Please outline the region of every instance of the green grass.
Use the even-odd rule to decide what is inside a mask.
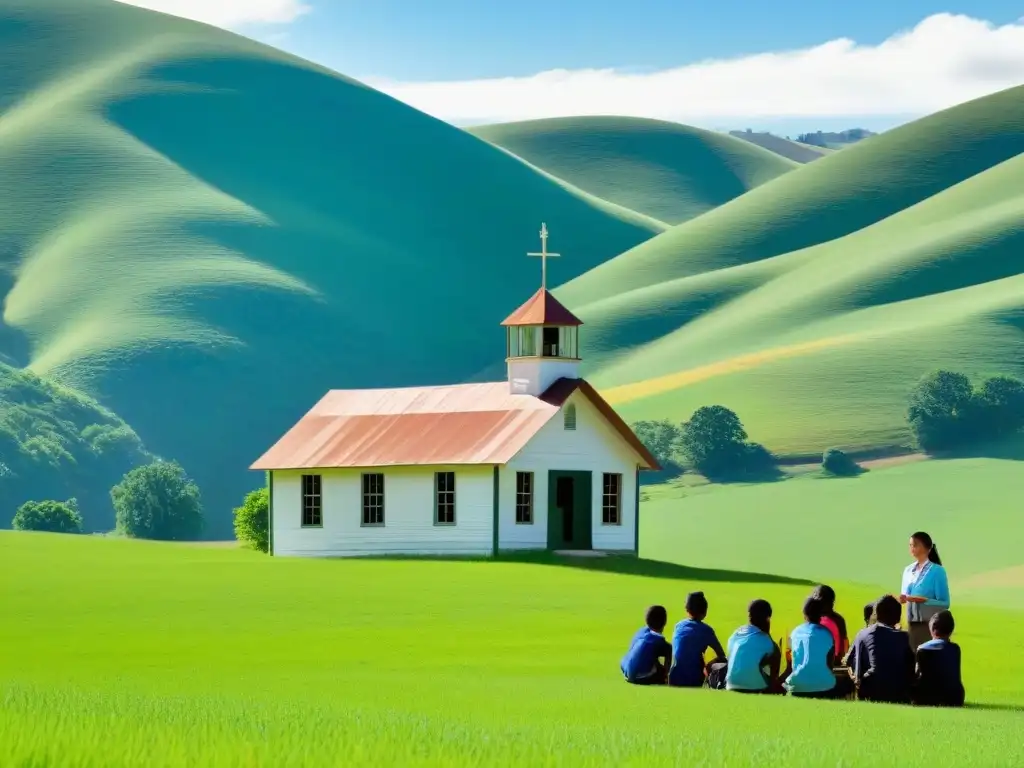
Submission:
[[[0,291],[4,296],[0,350],[5,361],[90,393],[131,425],[156,453],[181,461],[203,489],[217,535],[230,531],[228,511],[259,479],[243,469],[329,388],[425,384],[465,380],[503,359],[501,320],[537,288],[541,265],[524,254],[537,248],[540,223],[546,221],[561,257],[550,265],[551,282],[562,282],[664,230],[664,224],[575,188],[481,140],[340,75],[229,32],[106,0],[0,0]]]
[[[920,376],[939,366],[979,376],[997,373],[1024,374],[1024,261],[1024,195],[1016,182],[1024,168],[1024,90],[1016,88],[968,103],[856,144],[791,172],[597,267],[559,289],[559,296],[585,320],[588,376],[630,420],[657,418],[685,419],[700,405],[720,403],[737,411],[754,439],[783,455],[806,455],[831,447],[866,449],[905,446],[909,440],[904,418],[908,391]]]
[[[1017,451],[1014,458],[979,458],[914,462],[873,470],[854,478],[828,478],[809,474],[775,483],[724,488],[712,486],[661,485],[645,489],[641,534],[641,550],[650,558],[687,563],[692,566],[770,572],[786,562],[785,573],[812,580],[823,579],[885,586],[890,591],[899,590],[900,562],[906,559],[906,542],[911,532],[924,529],[933,537],[950,571],[951,590],[957,607],[964,602],[1024,609],[1024,554],[1019,545],[1019,500],[1024,494],[1024,452]],[[733,535],[692,536],[703,527],[710,531],[743,531],[740,545]]]
[[[660,120],[620,117],[574,117],[543,119],[475,127],[470,132],[599,197],[672,224],[691,219],[798,167],[793,161],[728,135]]]
[[[319,561],[271,558],[246,550],[112,539],[0,532],[0,582],[14,586],[0,593],[0,611],[19,620],[0,624],[0,751],[12,765],[55,766],[148,765],[285,766],[339,764],[573,765],[648,764],[653,758],[699,764],[900,765],[906,758],[897,746],[908,732],[928,731],[930,745],[956,765],[1012,764],[1024,757],[1016,735],[1024,712],[1024,659],[1007,651],[1008,640],[1024,630],[1024,603],[1018,598],[1024,563],[1009,526],[1023,489],[1019,462],[990,459],[921,462],[877,470],[849,480],[800,478],[762,486],[649,487],[643,492],[641,548],[645,558],[563,559],[544,554],[507,556],[497,562],[426,559]],[[636,689],[620,681],[616,665],[647,604],[663,603],[677,621],[686,592],[702,588],[712,604],[709,622],[723,639],[741,622],[747,601],[764,596],[775,605],[774,635],[793,627],[812,578],[832,583],[853,629],[863,603],[893,589],[906,558],[906,537],[920,527],[933,533],[949,570],[969,704],[964,711],[940,712],[869,704],[758,700],[716,692]]]

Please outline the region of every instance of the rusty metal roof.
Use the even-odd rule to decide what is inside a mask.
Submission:
[[[577,390],[587,397],[640,455],[647,468],[659,468],[656,460],[609,405],[584,380],[561,378],[539,397],[510,393],[507,382],[411,388],[361,390],[331,390],[251,467],[255,470],[267,470],[432,465],[504,464],[513,458]]]
[[[552,294],[542,287],[529,299],[500,324],[504,326],[519,326],[538,325],[561,326],[579,326],[584,324],[554,298]]]

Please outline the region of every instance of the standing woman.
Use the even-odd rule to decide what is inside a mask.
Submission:
[[[929,621],[933,615],[950,607],[950,597],[947,576],[937,549],[929,534],[919,531],[911,535],[909,549],[914,562],[904,570],[899,601],[906,605],[907,617],[911,647],[915,652],[921,644],[931,639]]]

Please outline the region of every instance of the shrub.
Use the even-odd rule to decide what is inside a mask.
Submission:
[[[861,467],[847,454],[840,449],[830,448],[823,453],[821,465],[823,470],[830,474],[838,476],[852,476],[857,474],[861,471]]]
[[[970,381],[964,374],[947,371],[937,371],[922,378],[911,392],[907,414],[908,421],[917,443],[924,451],[948,449],[971,439],[973,391]]]
[[[262,552],[269,552],[269,489],[265,487],[253,491],[246,495],[242,505],[234,510],[234,529],[237,540],[250,547]]]
[[[12,528],[16,530],[74,534],[81,534],[83,521],[75,498],[63,502],[50,500],[26,502],[19,507],[12,521]]]
[[[127,473],[119,484],[113,487],[110,493],[115,512],[117,531],[131,537],[173,541],[198,539],[203,527],[203,520],[199,488],[187,476],[181,466],[175,462],[159,461],[133,469]]]
[[[996,376],[986,380],[974,391],[973,402],[973,416],[976,421],[976,430],[982,438],[988,439],[1004,437],[1017,432],[1024,426],[1024,382],[1009,376]]]

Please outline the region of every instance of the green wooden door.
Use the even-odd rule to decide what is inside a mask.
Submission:
[[[588,550],[592,548],[592,479],[590,471],[572,471],[550,470],[548,480],[548,549],[562,549]]]

